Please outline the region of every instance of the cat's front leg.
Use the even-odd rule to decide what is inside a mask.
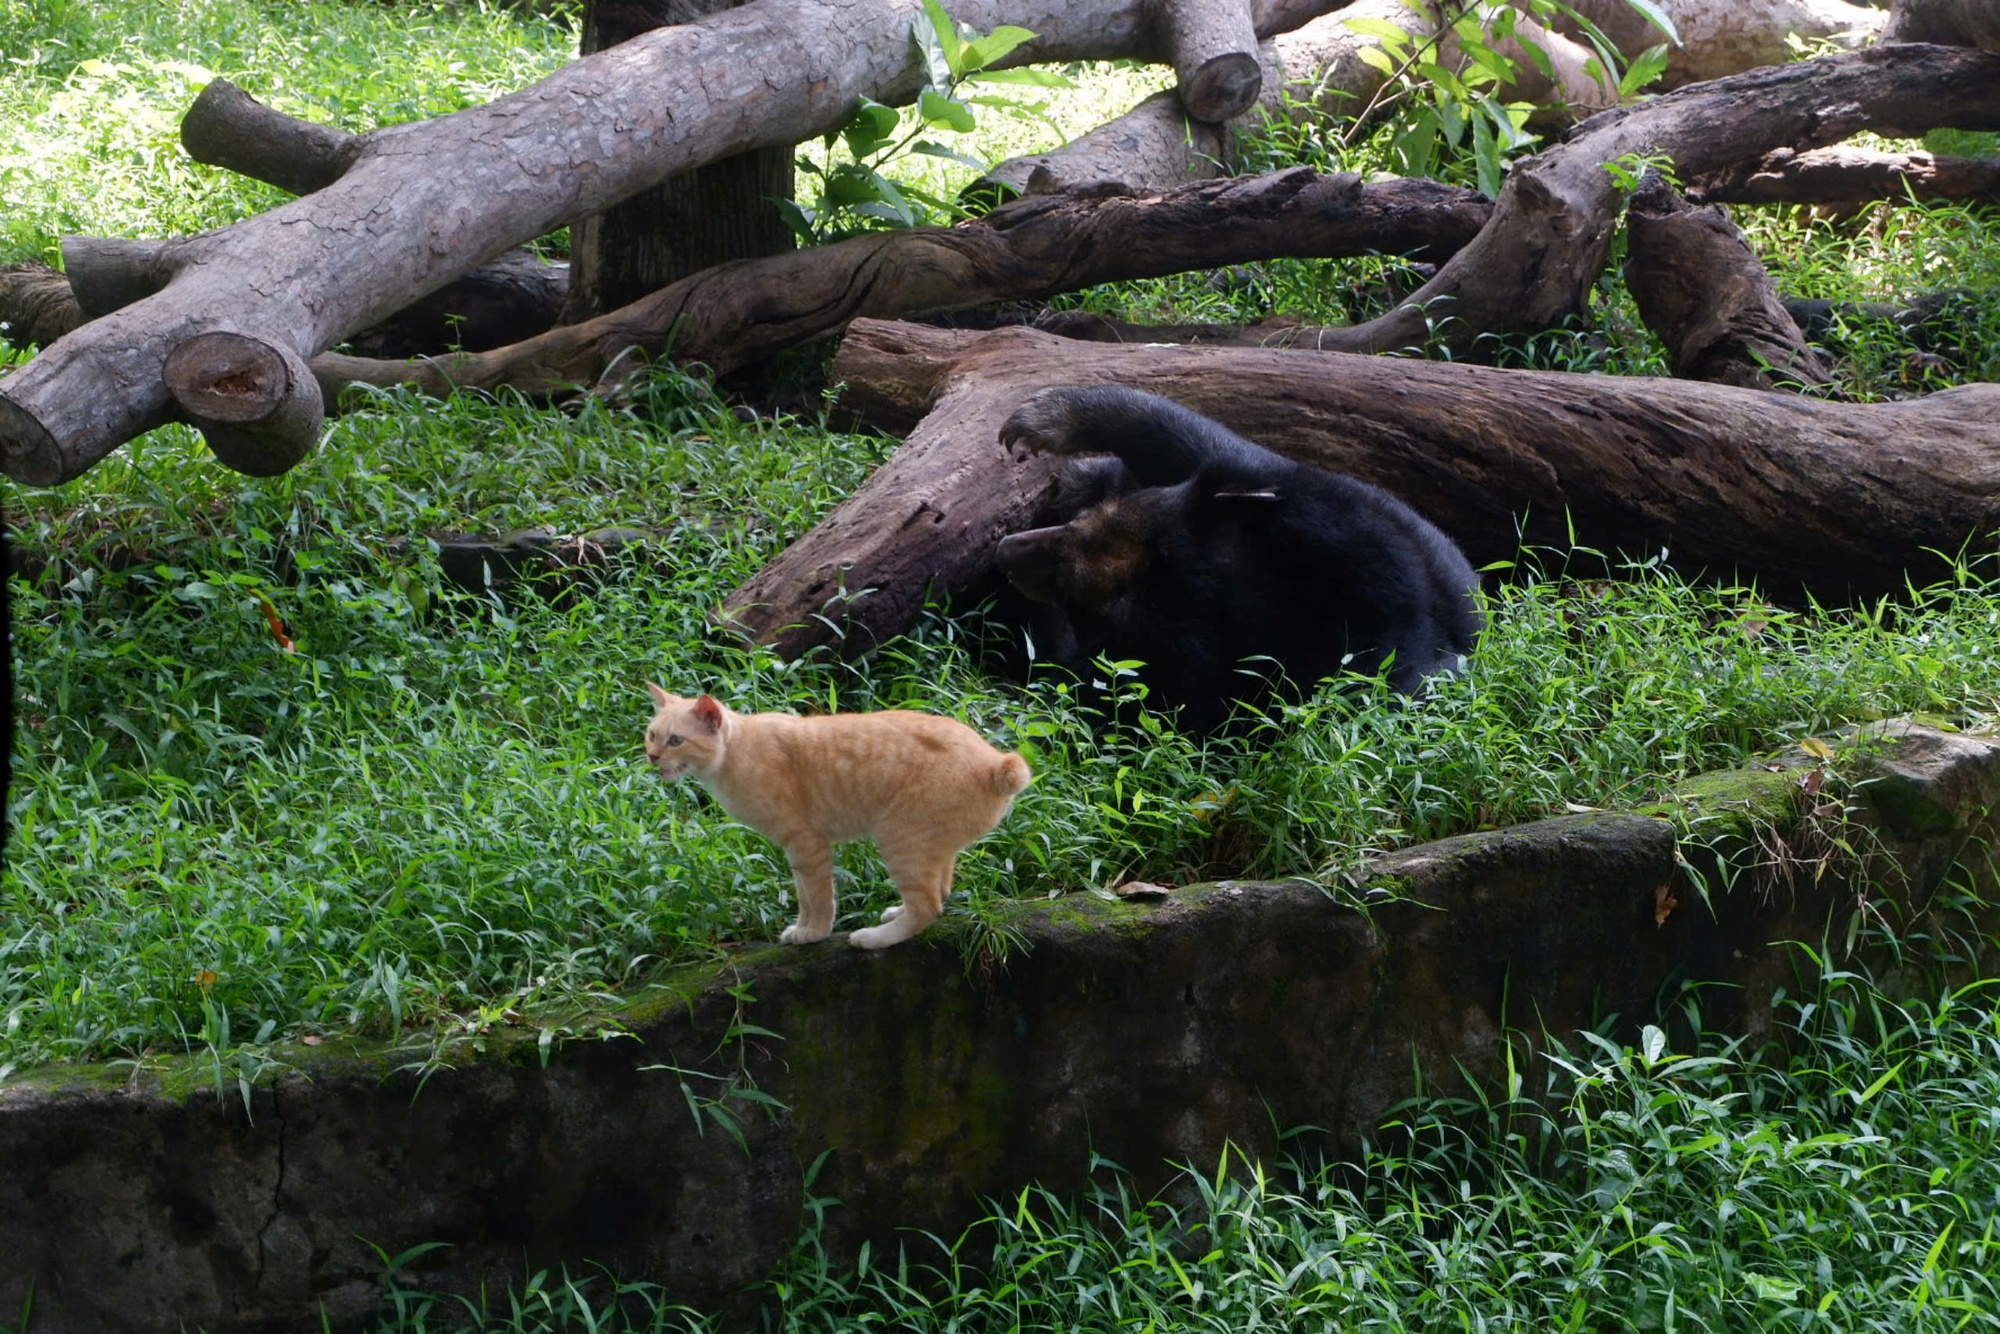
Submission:
[[[780,941],[785,944],[807,944],[825,939],[831,932],[835,909],[832,850],[830,843],[824,840],[806,840],[786,843],[785,851],[793,872],[798,902],[798,920],[781,932]]]

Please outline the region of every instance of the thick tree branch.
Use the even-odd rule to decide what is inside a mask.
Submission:
[[[1895,153],[1836,146],[1802,152],[1778,148],[1753,164],[1696,183],[1687,193],[1692,200],[1705,203],[1856,205],[1878,200],[1931,202],[2000,201],[2000,158],[1971,159],[1936,155],[1922,151]]]
[[[1673,375],[1757,389],[1825,388],[1832,378],[1782,304],[1765,268],[1720,204],[1691,208],[1661,176],[1651,172],[1627,210],[1628,256],[1623,273],[1644,321],[1666,345]]]

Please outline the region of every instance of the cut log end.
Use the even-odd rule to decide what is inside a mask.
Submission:
[[[1232,119],[1250,110],[1257,102],[1262,90],[1262,70],[1254,54],[1239,51],[1227,53],[1205,61],[1198,67],[1185,73],[1178,84],[1178,94],[1188,116],[1212,124]]]
[[[21,484],[43,486],[54,485],[66,480],[63,455],[56,438],[34,415],[5,396],[0,394],[0,470]]]
[[[217,459],[234,470],[256,476],[276,476],[297,465],[310,452],[322,425],[325,410],[318,382],[296,350],[249,335],[214,330],[181,342],[166,358],[162,376],[173,399],[201,431]]]

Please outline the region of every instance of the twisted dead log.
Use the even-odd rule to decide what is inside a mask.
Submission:
[[[1972,385],[1905,402],[1851,405],[1688,381],[1527,372],[1410,360],[1243,349],[1077,345],[1026,328],[975,334],[861,320],[850,329],[834,368],[853,406],[912,427],[906,444],[857,492],[726,600],[725,622],[790,656],[835,643],[850,655],[865,652],[911,625],[927,597],[949,596],[990,582],[996,539],[1032,525],[1059,464],[1041,456],[1015,462],[996,443],[1000,423],[1026,397],[1049,384],[1114,382],[1168,395],[1279,451],[1380,484],[1406,499],[1458,540],[1476,564],[1517,557],[1517,531],[1530,544],[1652,555],[1667,548],[1678,568],[1754,575],[1773,595],[1874,596],[1945,574],[1944,552],[1994,549],[2000,524],[2000,384]]]
[[[1363,184],[1355,175],[1324,176],[1302,168],[1262,176],[1194,184],[1158,196],[1034,197],[958,226],[876,234],[799,252],[724,265],[687,278],[616,312],[485,353],[400,363],[322,353],[312,365],[330,402],[346,384],[410,385],[440,397],[455,388],[512,388],[532,394],[596,381],[616,359],[634,348],[728,371],[828,332],[859,316],[891,317],[957,309],[996,300],[1041,297],[1102,283],[1278,257],[1403,253],[1441,261],[1479,232],[1490,208],[1476,193],[1419,179]]]

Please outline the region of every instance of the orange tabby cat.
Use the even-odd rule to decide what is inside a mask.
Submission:
[[[939,916],[952,882],[956,857],[968,845],[995,828],[1032,777],[1021,756],[997,751],[971,729],[951,718],[905,710],[803,717],[773,713],[738,714],[707,695],[685,700],[649,683],[657,709],[646,730],[646,755],[665,779],[694,775],[711,791],[726,812],[778,843],[789,859],[798,893],[799,919],[780,934],[784,944],[804,944],[827,937],[835,915],[832,844],[872,836],[904,901],[884,912],[881,925],[852,932],[851,943],[866,949],[883,949],[921,932]]]

